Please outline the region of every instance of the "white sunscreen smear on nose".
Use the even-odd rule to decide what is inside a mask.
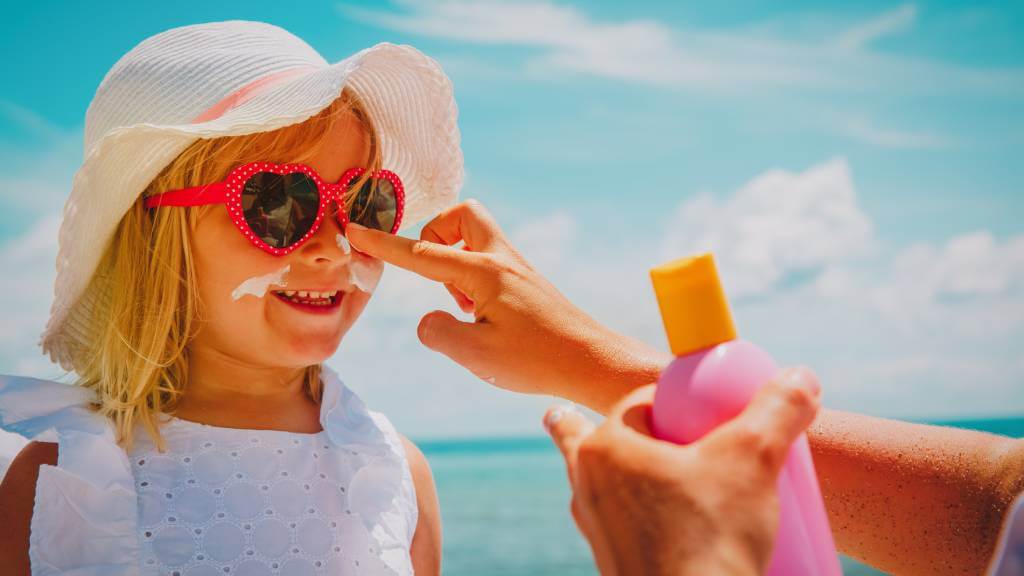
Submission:
[[[371,257],[359,255],[355,255],[349,264],[349,282],[361,291],[368,293],[372,293],[378,285],[382,272]]]
[[[349,243],[346,237],[339,233],[340,234],[336,234],[336,242],[339,248],[346,254],[350,254],[351,251]]]
[[[231,294],[232,299],[236,301],[246,295],[251,295],[263,298],[270,286],[275,284],[282,287],[286,286],[286,277],[291,268],[289,264],[279,270],[265,275],[250,278],[241,283]]]

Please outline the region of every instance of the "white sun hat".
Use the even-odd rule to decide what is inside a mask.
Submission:
[[[378,134],[384,165],[402,176],[406,191],[404,229],[454,203],[463,180],[463,161],[452,84],[437,62],[411,47],[382,43],[331,64],[304,41],[280,27],[261,22],[229,21],[176,27],[146,39],[121,58],[104,77],[86,113],[83,164],[76,173],[60,226],[57,272],[50,318],[39,343],[43,350],[66,371],[83,368],[88,317],[106,313],[108,294],[101,294],[90,282],[120,220],[151,181],[195,140],[270,131],[304,121],[326,108],[348,87],[362,101]]]

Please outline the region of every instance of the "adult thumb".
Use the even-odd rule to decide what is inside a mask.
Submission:
[[[484,324],[462,321],[446,311],[436,310],[427,314],[420,320],[417,330],[418,337],[425,346],[447,356],[457,363],[482,377],[491,376],[480,372],[486,351],[483,340],[484,332],[490,327]]]
[[[757,392],[749,404],[739,416],[712,432],[704,439],[716,449],[729,449],[752,452],[744,455],[748,461],[758,462],[771,477],[777,476],[783,465],[793,442],[813,422],[820,404],[820,385],[814,373],[805,368],[792,368],[781,372]]]

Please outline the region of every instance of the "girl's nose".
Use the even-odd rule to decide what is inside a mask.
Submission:
[[[338,216],[339,205],[335,202],[331,202],[325,209],[325,213],[319,229],[298,251],[301,258],[311,265],[337,263],[343,263],[350,257],[346,242],[339,240],[344,235]]]

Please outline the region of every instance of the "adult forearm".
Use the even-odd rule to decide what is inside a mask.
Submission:
[[[981,574],[992,553],[1003,515],[1014,496],[1024,488],[1024,441],[973,431],[909,423],[829,410],[821,412],[808,433],[820,482],[836,541],[841,552],[881,569],[900,574]]]
[[[601,414],[606,414],[618,402],[636,388],[657,382],[662,371],[672,359],[671,354],[657,349],[641,341],[617,333],[591,320],[587,330],[580,331],[580,337],[573,348],[573,352],[577,357],[565,365],[572,367],[565,371],[563,381],[558,384],[561,396],[585,406]]]

